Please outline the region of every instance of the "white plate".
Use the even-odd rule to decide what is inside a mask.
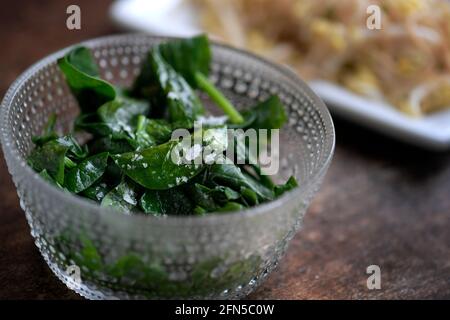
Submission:
[[[332,112],[364,126],[368,127],[381,133],[414,145],[434,150],[450,150],[450,110],[433,114],[420,119],[411,118],[399,112],[393,107],[384,103],[359,96],[342,87],[328,81],[311,81],[309,86],[325,101]],[[110,15],[114,22],[120,26],[128,29],[146,32],[157,35],[176,36],[191,36],[202,32],[198,22],[198,18],[193,9],[185,1],[179,0],[118,0],[111,7]]]

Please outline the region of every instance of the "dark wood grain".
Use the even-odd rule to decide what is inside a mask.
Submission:
[[[333,163],[321,189],[307,213],[304,228],[293,240],[285,258],[263,286],[249,297],[257,299],[383,299],[450,298],[450,155],[429,153],[394,142],[336,118],[337,146]],[[40,58],[60,48],[84,39],[117,32],[107,17],[108,1],[16,1],[8,2],[7,10],[0,10],[0,44],[0,94],[4,94],[10,83],[27,67]],[[0,299],[79,299],[79,296],[67,289],[50,271],[34,246],[26,221],[2,156],[0,158]],[[82,31],[68,31],[65,27],[65,10],[68,4],[78,3],[82,11]],[[366,267],[372,264],[380,265],[382,275],[382,290],[368,290],[366,286]]]

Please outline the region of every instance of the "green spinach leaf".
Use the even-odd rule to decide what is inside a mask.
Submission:
[[[134,145],[136,150],[144,149],[148,147],[156,145],[156,139],[149,134],[146,129],[146,125],[148,121],[146,117],[142,115],[140,115],[137,119],[137,126],[135,134],[135,138],[132,144]]]
[[[216,211],[220,212],[237,211],[241,210],[245,208],[242,204],[235,202],[229,201],[231,202],[228,202],[223,206]]]
[[[192,87],[200,89],[208,94],[209,96],[224,112],[228,116],[231,123],[239,123],[243,122],[243,118],[229,100],[209,81],[208,77],[211,59],[211,52],[208,39],[206,35],[200,35],[190,38],[173,40],[159,45],[159,49],[164,60],[168,62],[173,68],[185,78]]]
[[[145,213],[156,215],[187,215],[191,214],[193,209],[193,205],[191,201],[180,187],[166,190],[147,190],[141,198],[140,202],[141,206]]]
[[[269,189],[265,186],[257,181],[249,175],[245,173],[243,173],[241,169],[232,163],[230,162],[224,164],[220,164],[216,163],[212,165],[209,170],[209,178],[216,183],[220,185],[225,185],[230,187],[236,190],[240,190],[242,186],[250,189],[254,191],[262,201],[271,200],[274,198],[274,194],[272,190]]]
[[[56,140],[52,140],[39,147],[35,148],[31,153],[27,159],[28,163],[35,171],[40,172],[44,170],[58,183],[62,185],[64,181],[65,156],[69,148],[68,147],[57,142]]]
[[[287,181],[285,184],[275,186],[274,190],[276,198],[277,197],[278,197],[284,193],[285,192],[293,189],[297,187],[298,185],[296,178],[293,176],[291,176]]]
[[[259,203],[257,194],[252,189],[245,187],[241,187],[241,189],[240,191],[245,201],[248,205],[249,206],[253,206],[258,204]]]
[[[113,139],[112,135],[107,135],[109,136],[100,137],[89,142],[89,150],[94,154],[104,152],[108,152],[111,154],[117,154],[129,152],[135,149],[130,142],[129,139]]]
[[[134,134],[136,129],[136,118],[141,115],[144,116],[148,114],[150,109],[149,103],[128,98],[120,98],[106,103],[100,107],[97,111],[100,121],[108,126],[110,133],[114,137],[120,138],[127,137],[134,138]]]
[[[99,202],[101,202],[106,195],[110,190],[110,188],[107,183],[103,181],[99,181],[81,192],[82,195],[92,200]]]
[[[242,112],[245,119],[243,123],[236,125],[230,124],[230,127],[235,128],[242,128],[249,129],[247,128],[260,129],[279,129],[283,126],[287,119],[285,108],[278,96],[274,95],[266,100]]]
[[[70,134],[63,136],[56,139],[56,143],[60,143],[59,144],[68,148],[68,152],[67,155],[72,157],[75,159],[79,160],[85,158],[88,154],[88,150],[87,145],[81,146],[71,134]]]
[[[107,166],[109,153],[105,152],[105,153],[98,154],[90,157],[84,160],[74,168],[70,169],[67,173],[65,179],[64,186],[69,190],[74,193],[78,193],[86,189],[95,183],[99,179],[101,178],[104,173]]]
[[[175,148],[179,148],[179,142],[175,141],[170,141],[163,144],[138,151],[115,155],[111,156],[115,162],[124,172],[131,179],[141,185],[149,189],[158,190],[168,189],[185,183],[194,176],[202,169],[202,165],[197,165],[193,163],[176,163],[172,158],[172,152],[177,153]]]
[[[179,73],[183,76],[192,87],[197,88],[197,82],[194,75],[198,72],[208,76],[211,59],[211,51],[209,45],[209,41],[206,35],[199,35],[191,38],[172,40],[159,45],[159,49],[163,58]]]
[[[39,174],[42,178],[51,184],[58,187],[59,188],[63,189],[63,187],[57,182],[53,179],[47,171],[48,170],[44,169]]]
[[[219,206],[215,201],[212,194],[212,189],[209,188],[201,184],[197,183],[189,183],[185,188],[186,192],[196,205],[202,209],[211,212],[216,210]]]
[[[149,119],[147,118],[144,125],[145,127],[145,131],[154,139],[157,144],[161,144],[167,142],[171,137],[172,131],[172,127],[169,122],[166,121],[161,119]]]
[[[238,200],[241,196],[239,193],[228,187],[222,186],[217,186],[210,190],[210,192],[215,201],[219,203],[219,204],[223,204],[231,200]]]
[[[99,107],[105,103],[116,98],[116,91],[112,84],[100,79],[98,67],[95,62],[90,52],[90,50],[85,47],[76,47],[70,51],[63,57],[58,60],[58,64],[65,76],[68,84],[78,101],[82,111],[87,113],[94,112]]]
[[[121,136],[113,136],[110,127],[105,123],[100,120],[98,115],[95,111],[95,113],[83,113],[78,116],[75,120],[75,129],[81,131],[85,131],[91,134],[96,138],[110,136],[115,139],[126,138],[128,137],[125,134]]]
[[[138,189],[136,185],[132,182],[127,180],[128,179],[123,179],[121,183],[113,189],[102,199],[101,204],[102,207],[114,208],[115,209],[126,213],[130,213],[135,210],[138,203]]]
[[[80,251],[74,253],[74,257],[73,258],[77,265],[86,267],[89,271],[87,272],[92,272],[96,270],[99,270],[103,268],[103,263],[102,258],[100,254],[92,241],[83,233],[80,236],[82,248]]]
[[[153,116],[156,109],[161,109],[157,114],[160,116],[166,112],[162,108],[167,108],[169,120],[172,124],[174,128],[191,128],[197,116],[204,113],[204,107],[196,94],[183,77],[176,72],[162,57],[158,47],[154,47],[149,53],[141,73],[134,83],[132,92],[138,96],[150,99]]]

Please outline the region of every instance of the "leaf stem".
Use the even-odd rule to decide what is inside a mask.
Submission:
[[[64,163],[66,167],[70,169],[73,168],[77,166],[77,164],[73,162],[70,158],[66,157],[64,159]]]
[[[224,112],[228,117],[231,122],[235,124],[243,123],[244,119],[242,116],[225,96],[212,84],[206,76],[199,72],[195,72],[195,79],[199,88],[206,92],[209,96]]]
[[[137,120],[136,133],[137,133],[143,130],[145,125],[146,117],[143,115],[139,115]]]

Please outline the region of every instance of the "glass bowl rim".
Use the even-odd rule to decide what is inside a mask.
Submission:
[[[93,201],[64,191],[51,185],[43,179],[22,159],[18,150],[7,134],[7,121],[10,105],[25,81],[29,79],[33,74],[44,66],[55,61],[74,47],[82,45],[89,47],[100,44],[105,45],[124,42],[130,38],[148,39],[160,41],[171,39],[177,39],[177,37],[157,36],[141,33],[126,33],[124,34],[104,36],[86,40],[66,47],[44,57],[33,64],[20,74],[12,83],[6,93],[0,106],[0,128],[1,132],[0,139],[5,158],[8,156],[16,161],[16,166],[22,167],[22,174],[36,181],[41,192],[53,195],[66,203],[70,203],[78,207],[100,215],[110,216],[128,223],[140,223],[144,223],[179,224],[206,224],[227,223],[235,219],[243,219],[279,208],[296,198],[307,190],[319,180],[326,171],[332,159],[335,147],[335,130],[331,116],[325,104],[295,72],[287,66],[275,63],[253,53],[216,41],[211,41],[212,48],[220,48],[243,55],[253,60],[257,60],[262,63],[269,66],[278,72],[296,82],[312,100],[314,108],[318,109],[322,120],[329,128],[328,133],[324,140],[326,158],[311,176],[306,184],[300,182],[298,187],[271,201],[246,209],[221,213],[213,213],[203,216],[169,216],[159,217],[144,214],[128,215],[113,209],[103,208]]]

